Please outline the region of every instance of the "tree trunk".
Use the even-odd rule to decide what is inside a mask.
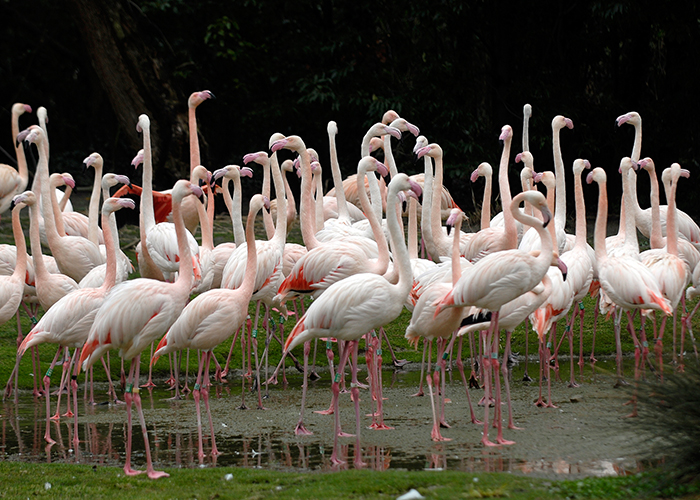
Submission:
[[[188,134],[186,97],[178,95],[168,78],[171,72],[167,70],[155,47],[160,45],[151,34],[152,28],[145,17],[135,4],[122,0],[103,2],[99,0],[69,0],[77,15],[78,24],[94,69],[121,128],[125,133],[129,145],[135,152],[142,148],[142,141],[135,128],[140,114],[147,114],[151,120],[151,133],[154,170],[166,184],[177,178],[189,178],[188,145]]]

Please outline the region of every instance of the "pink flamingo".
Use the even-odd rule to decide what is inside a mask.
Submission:
[[[488,438],[488,426],[490,391],[490,368],[492,363],[498,368],[497,353],[492,359],[492,346],[498,345],[499,319],[499,312],[502,306],[537,286],[545,275],[552,261],[553,249],[552,239],[545,227],[550,221],[551,215],[545,197],[537,191],[529,191],[517,195],[509,207],[512,216],[524,224],[535,227],[542,240],[541,251],[537,257],[517,249],[497,252],[490,254],[476,262],[474,266],[463,272],[461,277],[453,289],[442,298],[436,310],[436,315],[446,307],[476,306],[492,313],[490,328],[486,334],[483,361],[486,379],[484,428],[482,442],[486,446],[495,446]],[[519,202],[526,200],[542,213],[543,221],[519,212]],[[498,429],[497,444],[512,444],[512,441],[504,440],[499,418],[497,422]],[[500,407],[500,378],[496,371],[497,390],[496,409]]]
[[[401,312],[405,300],[410,290],[412,280],[408,255],[399,224],[396,204],[399,191],[416,190],[420,193],[420,187],[404,174],[397,174],[389,184],[387,200],[387,221],[390,232],[394,257],[399,270],[399,278],[396,285],[391,284],[384,277],[374,274],[366,273],[354,275],[331,286],[317,299],[311,305],[289,335],[285,344],[284,353],[288,352],[296,346],[314,338],[335,338],[345,343],[336,375],[332,385],[335,420],[334,449],[331,458],[332,463],[337,464],[344,463],[338,457],[338,440],[340,433],[340,417],[338,407],[341,374],[356,342],[365,334],[394,320]],[[360,427],[359,388],[353,383],[350,388],[355,406],[356,426],[355,467],[363,467],[360,448]],[[357,365],[353,364],[353,380],[356,379]],[[381,402],[381,391],[377,397]]]
[[[24,140],[37,145],[39,156],[37,167],[38,176],[40,181],[41,197],[48,242],[52,252],[62,272],[78,282],[94,267],[104,262],[98,246],[85,238],[72,236],[61,237],[57,231],[52,211],[50,193],[48,163],[45,135],[42,129],[37,126],[31,126]]]
[[[16,103],[12,105],[11,121],[12,137],[15,147],[15,151],[17,159],[17,170],[6,164],[0,164],[0,214],[8,210],[14,196],[24,191],[28,183],[28,175],[27,164],[23,147],[21,141],[15,141],[19,133],[19,117],[23,114],[32,112],[31,106],[21,103]]]
[[[215,441],[214,431],[209,403],[209,366],[213,348],[223,342],[245,323],[248,312],[248,305],[254,290],[257,268],[256,264],[257,254],[255,247],[254,222],[257,214],[263,207],[269,208],[269,201],[259,194],[251,198],[246,227],[246,245],[247,249],[246,268],[243,281],[239,287],[233,290],[224,288],[210,290],[198,296],[186,306],[178,318],[161,340],[150,364],[155,363],[160,356],[183,349],[197,349],[201,351],[197,379],[193,393],[197,411],[199,446],[198,453],[201,461],[204,457],[201,420],[200,397],[204,399],[212,438],[212,456],[219,454]]]
[[[122,358],[131,359],[131,366],[127,381],[125,397],[127,405],[128,428],[125,473],[130,476],[141,473],[131,468],[132,427],[131,414],[132,403],[137,408],[145,444],[148,476],[153,479],[168,475],[153,469],[148,441],[148,436],[139,393],[139,368],[141,352],[154,340],[162,336],[175,321],[187,303],[193,282],[192,260],[186,237],[187,232],[180,211],[180,205],[183,198],[190,195],[203,196],[202,190],[183,179],[175,184],[172,194],[174,223],[177,235],[180,258],[177,280],[173,283],[143,278],[123,282],[114,287],[98,311],[79,360],[85,370],[110,349],[118,349]]]
[[[105,230],[105,243],[107,247],[107,270],[103,284],[99,287],[78,289],[66,295],[54,304],[44,315],[25,338],[18,351],[17,364],[26,350],[34,346],[45,342],[59,344],[60,348],[82,347],[86,340],[98,310],[102,305],[107,294],[115,284],[117,272],[115,234],[110,230]],[[122,208],[134,208],[134,201],[126,198],[109,198],[102,206],[102,221],[105,228],[109,228],[109,215]],[[49,416],[49,391],[50,373],[54,367],[53,363],[44,379],[47,411],[47,424],[45,438],[51,445],[55,442],[50,438]],[[76,366],[75,376],[70,384],[74,395],[74,411],[75,421],[74,446],[78,444],[77,423],[77,374],[80,366]],[[109,395],[117,402],[117,398],[106,365],[104,365],[110,385]],[[29,191],[17,198],[23,202],[33,195]],[[64,381],[62,376],[62,384],[59,393],[59,404]],[[58,406],[56,416],[59,411]]]
[[[597,182],[600,190],[594,240],[595,246],[595,256],[600,284],[602,288],[618,309],[615,319],[615,332],[618,349],[617,361],[618,366],[617,370],[618,384],[624,383],[621,364],[620,332],[621,310],[629,311],[635,309],[647,310],[652,309],[661,311],[668,315],[673,313],[668,300],[663,297],[656,280],[649,270],[637,259],[607,255],[605,233],[607,221],[607,176],[601,168],[595,168],[587,177],[587,183]],[[623,158],[622,162],[631,163],[631,158]],[[635,345],[640,345],[635,336]]]
[[[435,316],[436,301],[442,298],[457,282],[461,275],[459,244],[459,234],[464,214],[460,209],[453,209],[447,220],[447,228],[456,231],[453,237],[452,260],[452,283],[435,283],[423,291],[415,305],[405,336],[409,343],[417,346],[420,338],[429,339],[437,338],[439,343],[438,355],[437,359],[440,364],[440,372],[436,369],[433,377],[429,374],[426,378],[431,395],[434,422],[431,434],[432,441],[445,441],[450,439],[443,437],[440,432],[440,427],[448,427],[444,415],[445,391],[445,370],[446,360],[443,354],[451,349],[452,341],[447,348],[447,340],[459,328],[462,318],[462,308],[450,308],[442,311],[439,315]],[[439,375],[442,376],[441,396],[439,414],[439,419],[435,408],[435,402],[432,396],[432,386],[439,387]],[[474,414],[467,385],[467,394],[472,420],[476,420]]]

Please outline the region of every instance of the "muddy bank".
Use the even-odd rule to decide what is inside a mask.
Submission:
[[[523,383],[523,365],[515,366],[512,377],[513,420],[519,429],[507,429],[507,407],[503,406],[504,437],[516,444],[486,449],[480,442],[483,426],[471,423],[466,395],[457,370],[448,375],[446,418],[451,427],[441,432],[449,441],[436,443],[431,440],[432,410],[426,386],[424,397],[412,397],[418,388],[420,365],[410,365],[399,371],[384,370],[385,423],[393,430],[369,430],[372,418],[367,416],[374,408],[369,391],[361,390],[362,421],[361,444],[364,459],[374,468],[441,469],[472,471],[504,471],[550,477],[617,474],[637,471],[638,439],[634,431],[634,420],[622,418],[631,411],[624,403],[630,394],[613,386],[614,361],[600,360],[595,373],[586,365],[580,387],[569,388],[566,382],[552,381],[553,402],[558,408],[537,408],[534,403],[538,396],[538,382]],[[333,417],[313,413],[328,408],[331,397],[329,374],[321,371],[322,378],[309,385],[305,423],[313,436],[297,437],[293,431],[300,415],[301,375],[290,369],[288,387],[272,386],[264,404],[267,410],[256,410],[257,400],[246,386],[245,400],[250,409],[241,411],[241,381],[234,373],[226,383],[212,386],[211,407],[217,444],[223,454],[214,461],[208,455],[201,463],[197,458],[196,412],[191,396],[181,401],[165,401],[171,394],[164,390],[142,391],[146,420],[151,435],[154,458],[161,466],[193,466],[233,465],[283,469],[331,470],[329,459],[333,444]],[[33,401],[30,395],[24,394],[17,409],[6,401],[1,408],[5,426],[17,422],[16,441],[8,431],[3,446],[3,459],[121,464],[126,413],[123,405],[81,406],[79,421],[80,447],[74,451],[70,445],[72,422],[65,417],[51,432],[60,432],[58,445],[45,449],[43,439],[43,401]],[[354,409],[349,394],[341,394],[340,404],[341,422],[344,431],[352,432],[355,426]],[[476,406],[484,391],[476,388],[471,394],[477,418],[484,419],[484,408]],[[355,438],[344,438],[342,453],[353,455]],[[137,464],[143,454],[143,444],[138,437],[134,442]],[[205,452],[210,450],[208,428],[205,432]],[[537,365],[530,364],[530,375],[537,376]],[[568,373],[563,362],[561,378],[567,381]],[[489,435],[495,440],[496,430],[492,428]],[[203,407],[203,424],[208,427]]]

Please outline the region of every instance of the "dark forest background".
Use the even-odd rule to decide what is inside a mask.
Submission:
[[[416,125],[430,141],[440,143],[445,153],[446,184],[464,211],[473,212],[484,182],[471,186],[468,175],[483,160],[497,166],[501,147],[498,141],[501,125],[510,124],[516,133],[511,155],[511,178],[515,184],[519,168],[512,160],[520,148],[523,104],[531,103],[530,144],[537,170],[552,170],[551,119],[559,113],[573,120],[575,127],[560,134],[568,177],[574,158],[581,157],[609,171],[611,193],[621,188],[617,169],[621,157],[631,154],[634,131],[632,126],[615,127],[615,117],[632,110],[643,117],[643,156],[651,156],[660,170],[675,161],[691,171],[691,179],[679,187],[679,207],[698,216],[697,195],[700,102],[696,97],[700,73],[700,7],[693,1],[655,2],[649,0],[528,2],[424,0],[289,1],[83,0],[0,0],[0,146],[11,152],[10,107],[17,101],[48,108],[52,171],[71,171],[81,185],[91,184],[92,178],[80,178],[83,159],[94,150],[104,155],[106,170],[125,173],[141,184],[129,163],[142,142],[135,128],[138,115],[146,112],[152,121],[157,188],[166,189],[188,173],[187,98],[191,92],[209,89],[217,99],[203,103],[197,110],[203,164],[212,170],[231,163],[241,164],[244,153],[266,150],[271,133],[298,134],[320,153],[323,165],[328,165],[327,121],[336,120],[339,129],[338,148],[344,175],[356,170],[361,139],[366,129],[391,108]],[[413,136],[398,143],[398,168],[411,174],[422,168],[412,157]],[[642,206],[648,206],[648,178],[640,175],[639,192]],[[37,121],[34,113],[21,117],[21,129]],[[573,193],[568,204],[573,214]]]

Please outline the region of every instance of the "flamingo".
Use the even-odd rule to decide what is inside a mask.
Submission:
[[[607,221],[607,177],[604,171],[599,167],[592,170],[587,177],[587,183],[595,182],[599,184],[599,195],[594,240],[597,271],[601,287],[618,308],[628,311],[635,309],[650,310],[659,310],[668,315],[672,313],[669,301],[663,296],[653,275],[638,259],[608,255],[606,248],[605,230]],[[616,343],[618,347],[618,366],[617,370],[618,384],[624,383],[621,365],[620,330],[621,310],[615,317],[615,327]],[[621,165],[631,163],[631,159],[627,157],[622,159]],[[635,345],[639,344],[635,337]]]
[[[256,249],[258,256],[256,263],[257,269],[254,294],[251,299],[257,303],[252,335],[252,342],[255,354],[256,370],[256,378],[258,390],[258,408],[263,409],[257,349],[257,333],[260,309],[264,303],[265,309],[264,322],[269,328],[270,308],[276,304],[273,300],[284,277],[282,273],[283,261],[283,256],[286,240],[286,202],[281,175],[277,161],[272,171],[278,203],[277,223],[273,238],[267,241],[256,241]],[[223,271],[222,278],[222,288],[236,289],[242,285],[245,274],[245,269],[247,246],[241,246],[236,248],[229,258]],[[262,152],[248,154],[244,158],[245,163],[252,161],[270,164],[267,153]],[[275,334],[268,332],[265,339],[267,348],[269,341],[269,336]]]
[[[462,254],[469,260],[475,262],[489,254],[503,250],[517,248],[517,232],[515,220],[510,216],[511,210],[503,210],[504,227],[491,227],[483,229],[472,236]],[[499,139],[503,141],[503,149],[499,167],[499,190],[503,208],[509,207],[512,199],[509,185],[507,168],[512,138],[512,128],[506,124],[502,129]]]
[[[433,406],[433,416],[434,422],[431,434],[432,441],[445,441],[449,439],[443,437],[440,432],[440,426],[447,426],[444,417],[445,379],[445,369],[446,361],[443,355],[447,346],[447,340],[459,328],[462,318],[462,308],[449,308],[437,316],[434,315],[437,300],[443,297],[457,282],[461,275],[459,243],[459,233],[464,215],[460,209],[453,209],[447,220],[447,227],[454,230],[452,254],[452,283],[436,283],[424,290],[417,302],[413,310],[410,322],[406,329],[405,336],[409,343],[417,345],[421,337],[431,340],[437,337],[439,344],[438,357],[442,379],[440,410],[439,419],[435,410],[435,403],[432,397],[432,384],[439,388],[439,372],[435,369],[434,380],[429,374],[426,378],[431,394],[431,402]],[[474,417],[471,401],[467,386],[467,396],[472,417]]]
[[[110,231],[116,233],[115,242],[115,248],[117,252],[117,267],[116,282],[125,281],[134,268],[129,258],[119,247],[118,233],[115,214],[113,212],[109,214],[108,221]],[[79,283],[80,288],[96,288],[104,283],[107,267],[107,263],[94,267]],[[109,198],[109,190],[118,184],[129,185],[130,181],[128,176],[110,173],[108,173],[103,176],[101,184],[102,188],[102,193],[105,200]],[[105,253],[105,259],[109,255],[105,244],[99,248]]]
[[[61,271],[77,281],[81,279],[94,267],[104,262],[97,245],[85,238],[70,236],[62,237],[58,234],[52,214],[49,182],[48,161],[45,143],[45,136],[43,130],[37,126],[33,126],[28,129],[26,137],[21,137],[28,142],[36,144],[39,152],[39,160],[37,166],[38,176],[40,177],[41,203],[44,208],[47,237],[53,255]]]
[[[22,192],[26,188],[28,181],[28,177],[27,164],[22,143],[14,141],[19,133],[19,117],[23,114],[32,112],[31,106],[21,103],[16,103],[12,105],[11,120],[11,125],[12,135],[17,161],[17,170],[6,164],[0,164],[0,215],[8,210],[14,196]]]
[[[269,209],[269,201],[259,194],[251,197],[246,228],[246,246],[247,250],[246,267],[243,281],[239,287],[233,290],[225,288],[213,289],[199,295],[185,307],[181,314],[161,340],[150,364],[155,363],[160,356],[184,349],[197,349],[201,351],[197,379],[193,393],[197,410],[199,445],[198,453],[200,460],[204,458],[201,421],[200,396],[204,399],[212,438],[212,457],[219,454],[215,441],[214,432],[209,403],[209,365],[213,348],[222,343],[245,323],[248,312],[248,305],[253,294],[257,270],[257,254],[255,242],[254,223],[256,215],[264,207]]]
[[[485,446],[495,446],[488,438],[488,422],[490,382],[491,346],[498,344],[498,321],[500,308],[506,303],[531,290],[542,281],[552,260],[553,249],[551,236],[545,228],[551,218],[551,213],[547,205],[545,197],[537,191],[530,191],[516,195],[509,207],[513,218],[525,224],[535,227],[542,240],[541,251],[536,257],[529,253],[514,249],[489,254],[463,273],[456,285],[440,301],[435,311],[436,316],[446,307],[475,306],[491,312],[491,324],[485,339],[484,366],[486,373],[485,415],[482,442]],[[524,200],[528,201],[542,213],[543,221],[519,212],[519,203]],[[513,444],[503,438],[500,420],[497,421],[498,429],[497,444]],[[500,404],[500,398],[496,398],[496,409]],[[509,142],[511,133],[504,138]],[[504,129],[509,131],[510,127],[505,125]],[[496,374],[496,382],[500,378]]]
[[[334,401],[333,404],[335,416],[334,449],[331,458],[333,464],[343,463],[338,457],[338,440],[340,429],[338,402],[340,376],[356,342],[369,331],[376,329],[394,320],[400,313],[411,286],[410,264],[406,247],[401,235],[396,204],[399,191],[415,190],[420,193],[420,187],[404,174],[397,174],[389,185],[387,199],[387,221],[390,232],[394,257],[399,268],[399,280],[394,286],[381,276],[367,273],[354,275],[331,286],[317,299],[311,305],[287,338],[283,352],[288,353],[296,346],[314,338],[334,338],[346,343],[332,387]],[[360,435],[359,390],[356,384],[352,384],[351,391],[355,405],[356,430],[355,467],[363,467],[359,445]],[[353,372],[356,376],[357,365],[353,365]]]
[[[107,294],[115,284],[117,272],[117,257],[116,230],[105,230],[105,243],[107,247],[107,271],[100,287],[78,289],[64,296],[51,307],[25,338],[17,353],[17,365],[27,349],[44,342],[59,344],[60,348],[83,347],[98,310],[102,305]],[[118,198],[109,198],[102,206],[102,221],[105,228],[109,228],[109,218],[112,213],[123,208],[135,208],[134,200]],[[47,412],[47,422],[45,440],[51,444],[55,443],[50,436],[49,417],[49,392],[50,374],[54,365],[53,363],[44,378]],[[78,441],[77,426],[77,381],[75,377],[70,384],[74,393],[75,429],[73,445],[77,446]],[[103,363],[109,380],[110,388],[109,394],[117,400],[107,368]],[[29,196],[28,192],[17,198],[21,201],[26,200]],[[63,377],[59,393],[59,406],[63,383]],[[76,366],[76,377],[80,366]]]
[[[676,310],[692,277],[691,269],[688,265],[679,255],[679,243],[676,219],[677,212],[675,196],[678,179],[682,176],[689,177],[689,171],[681,169],[679,164],[675,163],[670,168],[672,179],[672,185],[670,195],[668,199],[667,236],[665,249],[649,250],[640,255],[641,260],[652,272],[659,284],[661,292],[669,301],[673,310],[673,319],[674,361],[675,357]],[[661,324],[656,342],[656,348],[660,370],[662,373],[662,340],[666,322],[664,317]],[[648,160],[644,159],[640,161],[640,165],[645,165]],[[681,368],[683,352],[681,344]],[[645,337],[641,341],[646,342]],[[644,343],[642,347],[647,348]]]
[[[241,188],[240,177],[253,177],[253,171],[248,167],[240,167],[237,165],[228,165],[215,171],[212,175],[212,183],[218,179],[223,178],[222,184],[225,203],[229,212],[233,227],[234,239],[235,243],[227,242],[222,243],[213,248],[211,255],[213,276],[211,288],[219,288],[221,285],[221,280],[224,268],[231,254],[237,246],[242,246],[245,242],[245,237],[241,222]],[[232,198],[228,188],[228,182],[233,180],[234,188],[234,193]]]
[[[202,190],[185,180],[178,180],[172,190],[172,206],[180,259],[177,280],[171,283],[145,278],[129,280],[115,286],[98,311],[88,337],[82,349],[80,363],[85,370],[110,349],[118,349],[122,358],[131,359],[131,365],[127,381],[125,397],[127,408],[128,425],[125,474],[130,476],[142,473],[131,468],[132,425],[131,416],[132,404],[136,404],[146,449],[147,472],[148,478],[168,477],[167,473],[154,470],[151,459],[147,430],[139,393],[139,372],[140,356],[143,349],[166,332],[175,321],[186,305],[193,283],[192,259],[186,237],[186,229],[180,212],[181,200],[190,195],[203,196]]]
[[[16,201],[12,200],[12,228],[16,251],[15,266],[12,275],[0,275],[0,325],[4,324],[13,316],[17,315],[18,333],[18,343],[21,338],[21,333],[19,315],[19,307],[24,296],[27,263],[26,244],[20,221],[20,210],[26,206],[21,200]],[[17,402],[17,379],[16,374],[17,366],[15,370],[8,381],[7,389],[11,388],[11,380],[15,374],[15,402]],[[6,397],[10,393],[6,391]]]
[[[143,176],[139,226],[141,239],[140,245],[137,249],[137,257],[140,275],[143,277],[162,280],[178,270],[181,257],[173,223],[163,222],[156,224],[154,214],[152,190],[152,163],[150,133],[150,118],[143,113],[139,118],[137,125],[137,131],[142,132],[144,149],[135,158],[131,163],[137,167],[143,160]],[[192,257],[196,280],[200,280],[198,259],[199,245],[189,231],[187,239]]]

